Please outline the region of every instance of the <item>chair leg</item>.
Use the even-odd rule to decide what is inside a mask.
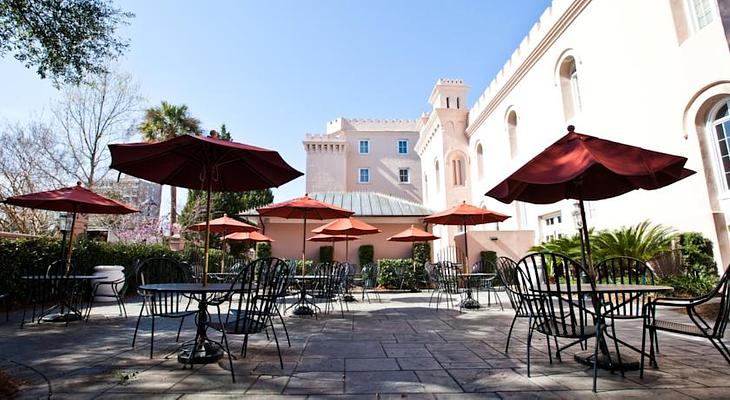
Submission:
[[[640,378],[643,379],[644,373],[645,350],[646,338],[646,329],[647,331],[646,322],[646,317],[644,317],[644,320],[642,328],[642,345],[641,349],[640,370]]]
[[[513,318],[509,329],[506,346],[505,349],[505,353],[508,353],[509,349],[509,346],[511,338],[512,331],[518,316],[517,313],[518,312],[515,312],[515,316]]]
[[[154,336],[155,321],[154,312],[151,317],[151,334],[150,353],[150,359],[154,358],[153,357]]]
[[[182,317],[180,322],[176,337],[176,342],[179,342],[179,339],[184,322],[185,318],[186,317]]]
[[[551,364],[553,363],[551,347],[550,341],[550,337],[548,336],[546,336],[546,341],[548,353],[549,359],[549,363]]]
[[[232,360],[232,356],[230,350],[229,344],[227,338],[226,332],[225,331],[225,327],[222,323],[222,321],[219,313],[219,323],[220,323],[222,327],[221,331],[222,333],[223,341],[228,358],[230,370],[231,370],[232,382],[235,383],[235,374],[233,365]]]
[[[556,349],[556,357],[558,361],[562,362],[561,354],[561,350],[558,343],[558,339],[556,335],[554,338],[554,341]]]
[[[492,289],[494,292],[494,296],[498,303],[499,303],[501,311],[504,311],[504,307],[502,302],[496,290]]]
[[[622,378],[625,377],[625,373],[622,362],[620,351],[618,344],[618,340],[616,340],[615,321],[613,321],[611,325],[612,330],[612,334],[616,352],[617,354],[618,365],[620,366],[620,371]]]
[[[713,345],[720,353],[725,359],[728,364],[730,364],[730,358],[728,357],[727,350],[728,350],[726,346],[722,343],[721,339],[717,339],[709,338],[710,341]]]
[[[133,337],[132,348],[134,348],[138,331],[138,330],[146,302],[146,298],[143,302],[142,306],[140,309],[140,311],[136,325],[135,330]]]
[[[601,329],[604,329],[600,325],[600,318],[596,324],[596,333],[595,340],[594,355],[593,378],[593,392],[596,393],[597,385],[597,374],[598,356],[599,342],[600,344]]]
[[[248,340],[248,334],[245,334],[244,337],[243,345],[241,351],[241,355],[244,359],[246,357]]]
[[[528,379],[531,375],[531,370],[530,366],[531,366],[530,362],[531,358],[531,346],[533,331],[531,327],[528,331],[527,346],[527,371]]]
[[[282,326],[283,326],[287,340],[288,344],[288,347],[291,347],[291,344],[290,339],[286,325],[284,321],[281,313],[279,309],[277,307],[276,310]]]
[[[272,332],[277,349],[278,354],[280,362],[280,366],[282,370],[284,369],[283,362],[283,361],[280,348],[277,335],[276,334],[275,329],[272,322],[270,317],[269,316],[269,321],[271,326]]]
[[[657,331],[650,328],[649,330],[650,340],[650,365],[653,365],[654,367],[658,367],[658,363],[656,359],[655,346],[655,342],[656,332]]]

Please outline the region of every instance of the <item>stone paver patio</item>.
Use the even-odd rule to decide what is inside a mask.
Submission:
[[[503,351],[513,310],[499,311],[498,307],[460,313],[453,311],[428,309],[428,292],[384,294],[382,303],[350,303],[351,311],[341,318],[338,312],[315,319],[286,317],[292,343],[290,349],[281,330],[279,334],[285,369],[280,368],[274,343],[262,335],[251,336],[247,358],[234,360],[237,382],[232,384],[227,360],[183,370],[175,359],[174,321],[156,329],[154,359],[149,359],[149,322],[143,321],[137,348],[131,349],[131,340],[140,303],[132,301],[128,304],[129,320],[118,317],[114,306],[96,307],[88,324],[76,322],[67,327],[45,323],[18,329],[18,315],[9,323],[0,324],[0,368],[27,381],[20,394],[25,398],[84,399],[147,398],[175,399],[252,397],[256,398],[359,399],[394,398],[427,399],[543,398],[552,399],[603,398],[646,398],[650,396],[665,399],[730,398],[729,367],[708,342],[660,333],[660,369],[647,369],[645,379],[639,379],[638,371],[627,372],[626,377],[599,370],[598,394],[591,393],[592,369],[573,362],[572,354],[580,349],[566,351],[561,362],[549,363],[544,339],[537,337],[533,350],[532,378],[526,376],[526,321],[517,321],[509,353]],[[620,325],[620,336],[640,344],[640,324]],[[183,329],[183,339],[190,339],[194,333],[192,319]],[[243,338],[231,337],[231,343],[237,355]]]

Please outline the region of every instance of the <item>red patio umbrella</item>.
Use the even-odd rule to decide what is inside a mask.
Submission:
[[[277,203],[257,209],[260,216],[277,217],[288,219],[303,219],[302,254],[302,271],[304,271],[306,246],[307,218],[319,220],[346,217],[353,215],[354,212],[334,205],[318,201],[309,197],[306,193],[303,197],[293,199],[285,202]]]
[[[687,158],[645,149],[575,132],[575,128],[571,124],[568,128],[568,134],[549,146],[504,180],[485,194],[505,203],[517,200],[539,204],[553,203],[565,199],[574,199],[579,201],[582,225],[581,236],[588,251],[588,267],[592,270],[589,240],[583,201],[611,198],[636,189],[654,190],[668,185],[696,173],[684,167]]]
[[[443,225],[458,225],[463,226],[464,232],[464,238],[465,254],[466,260],[465,264],[468,264],[468,241],[466,231],[466,225],[479,225],[488,223],[501,222],[511,217],[510,216],[485,209],[487,208],[478,207],[462,202],[463,203],[447,210],[430,215],[424,218],[424,222]],[[464,265],[465,270],[469,265]]]
[[[213,130],[210,137],[185,135],[161,142],[151,143],[113,144],[109,146],[112,158],[111,167],[124,173],[154,182],[192,189],[198,189],[207,191],[206,214],[205,258],[203,276],[203,284],[207,284],[209,238],[210,202],[211,192],[237,192],[277,187],[304,174],[289,166],[276,151],[220,139],[219,140]]]
[[[228,233],[239,232],[251,232],[257,230],[257,227],[245,223],[229,217],[225,213],[223,216],[209,221],[192,225],[187,228],[188,230],[197,231],[206,231],[206,226],[208,226],[211,233],[223,233],[222,244],[222,253],[220,270],[221,274],[224,270],[225,258],[225,246],[226,236]]]
[[[126,214],[139,211],[117,201],[103,196],[81,186],[81,182],[77,182],[76,186],[66,187],[50,191],[32,193],[23,195],[10,197],[4,200],[4,203],[17,206],[54,211],[72,212],[72,220],[68,249],[66,255],[66,273],[69,273],[70,262],[73,245],[73,237],[77,213],[104,214]]]
[[[416,268],[415,251],[415,242],[424,242],[431,241],[439,239],[439,237],[432,234],[432,233],[416,228],[412,224],[411,227],[397,234],[392,236],[387,239],[388,241],[405,242],[412,242],[412,256],[414,273]]]
[[[224,237],[227,240],[240,241],[263,242],[271,242],[275,241],[271,238],[256,231],[250,232],[238,232],[229,234]]]
[[[340,235],[318,234],[307,239],[307,241],[317,242],[331,242],[333,249],[333,255],[334,253],[335,242],[359,240],[359,237],[355,236]]]
[[[314,233],[320,233],[332,235],[344,235],[346,238],[352,235],[367,235],[379,233],[382,231],[381,230],[358,219],[351,217],[346,218],[341,218],[319,227],[311,231]],[[346,261],[349,261],[348,247],[349,241],[346,240]]]

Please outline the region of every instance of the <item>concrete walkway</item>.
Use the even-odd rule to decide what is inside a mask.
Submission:
[[[280,398],[382,399],[387,398],[440,399],[531,398],[563,399],[592,398],[592,370],[573,361],[572,355],[580,349],[568,350],[562,362],[548,363],[545,339],[537,337],[533,349],[532,378],[526,375],[526,321],[517,321],[509,353],[503,352],[513,310],[500,311],[499,307],[463,312],[428,308],[429,293],[384,294],[382,303],[350,303],[351,310],[341,319],[339,311],[316,319],[285,316],[293,344],[288,348],[283,332],[278,331],[284,359],[284,369],[280,369],[275,344],[262,334],[251,337],[247,358],[234,360],[237,383],[232,383],[227,358],[213,364],[184,369],[175,359],[174,323],[157,324],[154,359],[149,359],[149,321],[143,321],[136,349],[130,346],[140,302],[130,302],[128,320],[118,317],[114,306],[96,307],[88,324],[76,322],[67,327],[48,323],[34,324],[18,330],[18,315],[9,323],[0,323],[0,368],[27,381],[20,394],[25,398],[84,399],[145,398],[230,398],[243,396],[267,399]],[[665,399],[708,398],[730,398],[730,368],[709,343],[660,333],[660,369],[648,369],[644,379],[639,379],[638,371],[626,372],[626,377],[599,370],[597,398],[646,398],[650,396]],[[620,336],[638,345],[641,338],[640,324],[620,325]],[[195,328],[191,319],[183,329],[183,339],[191,339]],[[231,337],[231,344],[237,356],[243,338]]]

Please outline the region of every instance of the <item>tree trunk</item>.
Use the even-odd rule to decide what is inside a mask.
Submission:
[[[175,185],[170,187],[171,203],[170,217],[171,229],[171,233],[172,235],[173,225],[177,223],[176,204],[176,189]]]

